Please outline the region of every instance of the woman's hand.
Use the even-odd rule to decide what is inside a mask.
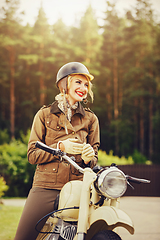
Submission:
[[[95,155],[94,149],[92,148],[90,144],[85,144],[83,148],[82,155],[81,156],[84,161],[85,164],[88,164],[92,159]]]
[[[84,144],[77,143],[78,139],[69,139],[62,141],[58,142],[58,146],[60,150],[65,152],[69,154],[81,154],[83,149]]]

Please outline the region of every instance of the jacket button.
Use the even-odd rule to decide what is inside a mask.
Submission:
[[[75,134],[74,130],[72,133],[73,134]]]
[[[47,170],[46,167],[45,170]]]
[[[57,130],[58,129],[61,127],[57,126]]]
[[[57,169],[53,168],[53,172],[54,171]]]

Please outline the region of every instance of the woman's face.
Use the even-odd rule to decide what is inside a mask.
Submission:
[[[68,91],[67,98],[68,101],[70,105],[72,105],[79,101],[81,101],[87,97],[88,92],[88,88],[89,84],[88,81],[85,76],[81,75],[74,75],[71,80]]]

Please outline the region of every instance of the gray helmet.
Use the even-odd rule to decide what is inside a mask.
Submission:
[[[86,76],[91,80],[89,81],[93,80],[94,77],[90,74],[88,70],[82,63],[78,62],[70,62],[62,66],[59,70],[57,74],[56,81],[56,85],[58,85],[58,82],[62,79],[68,76],[68,75],[77,74],[82,74]]]

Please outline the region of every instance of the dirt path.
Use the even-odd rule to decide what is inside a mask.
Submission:
[[[2,199],[3,204],[7,206],[24,206],[26,199]]]

